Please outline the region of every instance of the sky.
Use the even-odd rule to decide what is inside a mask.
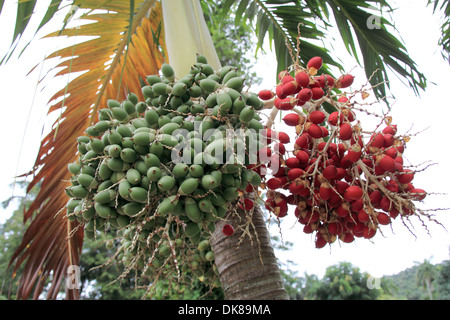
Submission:
[[[392,92],[396,98],[391,114],[401,133],[420,133],[412,136],[405,153],[406,160],[422,169],[427,163],[434,163],[426,170],[415,175],[414,185],[435,194],[430,194],[420,206],[424,209],[450,208],[448,199],[450,175],[448,168],[447,150],[448,122],[450,118],[449,101],[446,93],[450,85],[450,67],[448,61],[444,61],[437,43],[439,38],[439,16],[433,15],[431,8],[427,8],[425,0],[403,0],[394,2],[396,26],[412,58],[428,79],[429,87],[418,96],[394,75],[390,75]],[[292,268],[300,274],[307,273],[322,276],[327,267],[342,261],[349,262],[375,277],[397,273],[427,259],[434,263],[449,259],[449,248],[450,244],[448,231],[450,227],[449,211],[437,211],[436,217],[446,229],[436,224],[425,221],[431,236],[427,232],[418,219],[412,219],[410,226],[414,235],[399,220],[395,220],[392,226],[384,226],[371,241],[359,239],[349,245],[336,243],[321,249],[315,249],[313,238],[301,231],[301,226],[295,223],[292,213],[282,221],[281,237],[293,243],[292,251],[278,253],[282,261],[292,260],[295,264]],[[59,114],[47,116],[48,102],[54,92],[62,87],[68,79],[48,79],[43,83],[38,84],[38,80],[47,72],[54,74],[50,64],[41,65],[28,75],[29,71],[42,60],[45,55],[67,44],[47,39],[32,42],[21,58],[15,56],[5,65],[0,66],[0,95],[2,99],[2,145],[4,149],[0,174],[0,201],[23,192],[18,188],[11,188],[15,176],[29,171],[34,163],[41,139],[49,126]],[[0,53],[2,57],[9,47],[14,26],[15,14],[14,1],[6,1],[0,20]],[[261,88],[273,88],[276,65],[274,56],[269,49],[266,55],[259,53],[255,69],[264,80],[260,87],[254,88],[255,92]],[[351,70],[356,77],[353,87],[358,88],[366,82],[365,76],[361,69],[340,43],[336,40],[333,44],[333,51],[347,70]],[[0,222],[5,221],[17,207],[13,205],[5,209],[0,209]],[[360,119],[364,128],[372,129],[372,119],[361,115]],[[373,105],[374,111],[385,110],[385,105]],[[271,233],[280,233],[278,226],[270,225]],[[51,31],[53,26],[49,25],[39,35],[43,35]],[[26,33],[23,40],[30,39],[34,34]],[[35,25],[40,22],[39,18],[29,23]],[[39,1],[39,5],[45,3],[50,1]]]

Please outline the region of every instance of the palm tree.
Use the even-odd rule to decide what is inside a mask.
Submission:
[[[106,106],[108,99],[124,100],[131,91],[143,99],[140,88],[147,75],[158,73],[163,62],[168,62],[174,67],[176,74],[184,74],[194,60],[196,53],[203,53],[214,67],[218,68],[220,63],[204,22],[200,1],[114,0],[109,1],[77,0],[72,1],[52,0],[36,32],[61,12],[67,13],[63,26],[46,36],[51,38],[88,36],[88,39],[54,52],[45,59],[59,58],[57,77],[77,73],[79,74],[49,100],[49,113],[61,113],[50,132],[44,137],[34,166],[27,174],[33,177],[29,190],[38,183],[42,183],[41,190],[31,206],[24,214],[24,220],[31,223],[11,262],[15,269],[23,265],[18,294],[18,299],[38,298],[47,279],[52,279],[46,298],[55,299],[69,266],[78,264],[85,234],[77,221],[71,221],[63,214],[56,214],[66,205],[68,198],[64,191],[70,179],[67,164],[75,161],[77,157],[76,137],[83,135],[85,129],[97,120],[97,111]],[[392,70],[407,81],[416,94],[426,88],[426,78],[419,70],[399,38],[393,34],[395,28],[387,13],[393,10],[387,1],[313,0],[282,1],[210,0],[201,2],[206,13],[208,6],[221,6],[223,15],[230,14],[232,8],[237,22],[253,23],[259,49],[268,40],[275,49],[279,72],[293,63],[293,57],[298,57],[302,64],[315,55],[323,57],[325,71],[332,73],[331,68],[344,69],[332,53],[317,43],[326,38],[328,29],[335,23],[347,49],[364,68],[378,98],[385,97],[389,88],[387,69]],[[258,236],[259,252],[250,244],[241,247],[239,252],[231,251],[237,238],[217,236],[213,246],[223,285],[228,299],[257,298],[286,299],[261,209],[256,209],[252,222]],[[18,3],[16,24],[10,52],[2,59],[5,64],[15,49],[33,14],[37,1],[25,0]],[[78,291],[66,289],[67,299],[77,299]],[[379,22],[369,29],[368,20]],[[297,50],[298,36],[301,41],[301,50]],[[3,5],[3,0],[0,4],[0,15]],[[244,291],[244,283],[248,285]]]
[[[417,270],[416,275],[416,284],[421,286],[427,290],[429,297],[430,301],[431,300],[433,299],[432,292],[433,291],[432,282],[434,281],[436,274],[436,269],[434,265],[430,263],[429,259],[425,259],[423,263],[420,264]]]

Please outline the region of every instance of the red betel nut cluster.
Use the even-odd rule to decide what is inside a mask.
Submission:
[[[283,123],[294,130],[291,134],[266,128],[266,135],[273,137],[263,152],[279,166],[272,169],[271,175],[265,175],[265,185],[267,192],[265,207],[280,219],[288,214],[289,206],[293,207],[295,216],[302,225],[305,233],[315,233],[315,246],[320,248],[339,239],[346,243],[354,242],[355,237],[371,239],[376,233],[380,225],[389,225],[398,215],[407,216],[415,213],[414,201],[423,200],[426,194],[424,190],[415,188],[412,183],[415,171],[403,167],[403,154],[405,150],[405,139],[397,135],[397,128],[387,117],[378,131],[367,133],[361,129],[351,102],[343,95],[332,99],[329,94],[333,88],[347,88],[353,83],[354,77],[348,74],[335,79],[328,75],[317,75],[323,63],[321,57],[314,57],[308,63],[306,68],[297,67],[291,72],[281,72],[275,93],[270,90],[262,90],[258,96],[264,100],[274,99],[274,104],[277,109],[289,112],[282,116]],[[325,96],[336,110],[329,113],[321,106]],[[307,107],[303,107],[307,102],[311,102]],[[291,141],[293,146],[287,147]]]

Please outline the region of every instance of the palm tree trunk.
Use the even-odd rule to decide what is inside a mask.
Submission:
[[[269,233],[265,223],[261,209],[256,207],[251,216],[251,223],[247,225],[247,228],[236,228],[249,218],[247,213],[242,210],[235,212],[229,212],[227,216],[227,221],[218,221],[216,224],[216,230],[211,239],[211,244],[215,257],[215,262],[218,268],[222,285],[227,300],[287,300],[289,298],[284,288],[275,254],[270,242]],[[235,233],[230,236],[225,236],[222,232],[223,225],[228,223],[235,227]]]
[[[426,284],[428,292],[430,299],[430,300],[434,300],[432,298],[432,293],[431,284],[429,279],[425,279]]]

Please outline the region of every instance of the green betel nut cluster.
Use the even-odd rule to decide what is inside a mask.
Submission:
[[[217,221],[236,208],[240,197],[245,190],[255,190],[261,183],[261,177],[256,169],[259,163],[257,152],[267,145],[259,133],[263,128],[258,112],[264,105],[256,94],[243,91],[244,79],[235,67],[226,66],[215,72],[203,56],[199,55],[190,73],[179,79],[175,79],[172,67],[166,63],[161,66],[161,75],[150,75],[141,90],[146,101],[139,101],[137,94],[129,93],[125,101],[108,100],[107,106],[98,111],[99,121],[86,129],[86,135],[77,138],[79,155],[78,162],[69,164],[68,168],[72,175],[70,186],[65,189],[70,199],[67,204],[67,214],[70,220],[76,219],[84,225],[86,238],[95,239],[98,232],[113,232],[120,240],[114,244],[109,242],[109,246],[117,246],[117,258],[128,267],[140,270],[142,274],[148,276],[167,269],[162,267],[176,262],[177,266],[171,272],[189,270],[217,282],[213,264],[214,257],[208,242]]]

